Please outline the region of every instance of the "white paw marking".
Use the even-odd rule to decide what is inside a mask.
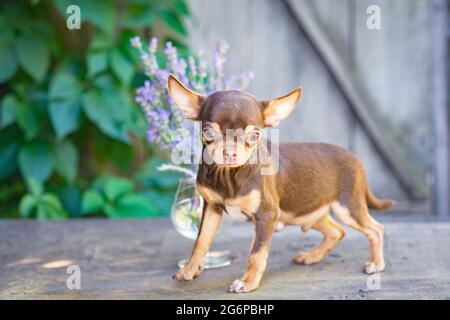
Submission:
[[[371,274],[378,273],[384,271],[384,267],[383,265],[379,265],[371,262],[366,262],[365,266],[364,267],[364,272],[367,274]]]
[[[243,292],[244,286],[244,284],[242,280],[238,279],[236,279],[231,285],[228,290],[230,292],[239,293]]]
[[[280,221],[278,221],[275,226],[275,230],[273,231],[277,232],[282,230],[285,226],[284,222]]]

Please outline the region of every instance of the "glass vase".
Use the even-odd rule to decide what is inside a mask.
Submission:
[[[177,231],[182,235],[187,238],[194,240],[196,239],[199,231],[202,217],[204,202],[196,187],[195,179],[191,178],[184,178],[179,181],[171,212],[171,219]],[[203,269],[208,269],[224,267],[230,265],[232,260],[229,251],[211,251],[206,254]],[[231,224],[231,220],[225,215],[223,215],[222,221],[217,233],[219,233]],[[183,259],[178,262],[178,266],[182,267],[186,265],[189,259]]]

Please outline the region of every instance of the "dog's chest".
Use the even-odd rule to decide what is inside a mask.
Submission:
[[[239,195],[234,197],[225,197],[220,194],[212,189],[208,187],[201,185],[196,186],[204,199],[208,204],[216,204],[223,205],[232,218],[238,220],[246,220],[250,217],[257,212],[261,202],[261,193],[258,189],[254,189],[247,193],[243,195]]]

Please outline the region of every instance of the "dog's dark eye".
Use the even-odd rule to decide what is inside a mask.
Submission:
[[[217,135],[215,131],[213,129],[209,128],[205,128],[202,132],[202,136],[204,141],[210,142],[215,141],[217,139]]]
[[[255,130],[247,134],[246,138],[248,143],[253,144],[258,142],[260,138],[260,132],[259,130]]]

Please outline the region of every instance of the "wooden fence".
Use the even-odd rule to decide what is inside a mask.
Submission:
[[[397,210],[406,212],[435,213],[442,217],[449,215],[449,152],[447,91],[448,2],[443,0],[212,0],[191,0],[190,5],[194,16],[190,23],[190,42],[194,49],[212,52],[218,39],[225,39],[231,46],[227,71],[234,72],[244,69],[254,70],[256,78],[248,90],[259,98],[279,97],[300,84],[304,87],[303,98],[291,117],[280,126],[281,140],[314,141],[335,143],[349,149],[357,155],[366,167],[370,184],[379,197],[389,197],[399,200]],[[369,30],[366,23],[369,16],[367,9],[371,4],[380,7],[380,29]]]

